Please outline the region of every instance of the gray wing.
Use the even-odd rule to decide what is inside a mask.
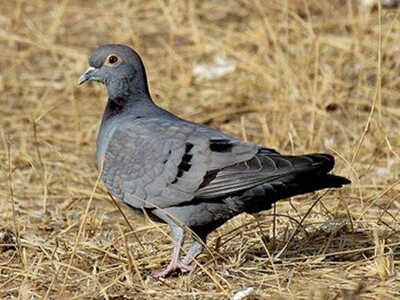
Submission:
[[[136,208],[146,207],[151,208],[157,207],[164,208],[192,200],[199,189],[204,184],[208,174],[214,170],[219,170],[250,159],[259,151],[259,146],[240,141],[211,128],[183,121],[159,119],[141,119],[134,121],[126,122],[113,131],[112,136],[104,152],[103,180],[111,192],[121,200]]]

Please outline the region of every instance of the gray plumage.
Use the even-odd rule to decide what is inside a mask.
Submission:
[[[168,275],[177,268],[191,270],[191,262],[203,249],[202,243],[198,241],[194,242],[183,260],[179,259],[180,248],[185,238],[185,231],[183,226],[187,226],[205,242],[208,234],[229,219],[243,212],[253,213],[269,209],[273,203],[280,199],[329,187],[340,187],[351,182],[345,178],[327,173],[334,167],[334,158],[327,154],[315,154],[295,156],[286,156],[268,148],[231,137],[215,129],[184,120],[160,108],[151,100],[144,67],[139,55],[126,45],[102,45],[92,53],[89,61],[90,67],[79,79],[80,84],[88,80],[103,82],[107,88],[109,98],[104,114],[97,142],[97,162],[99,170],[103,169],[102,178],[109,191],[117,198],[135,209],[144,209],[152,216],[170,225],[175,245],[171,262],[165,270],[156,274],[158,276]]]

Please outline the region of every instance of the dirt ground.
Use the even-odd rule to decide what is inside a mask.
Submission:
[[[157,1],[9,0],[0,4],[0,299],[230,299],[239,291],[252,288],[250,299],[400,299],[400,225],[399,221],[400,191],[400,9],[366,8],[351,0],[312,1],[306,0],[199,1],[161,0]],[[104,87],[98,84],[90,84],[82,88],[76,85],[78,77],[88,66],[87,57],[92,49],[103,43],[124,43],[132,46],[140,53],[146,66],[152,95],[157,103],[183,118],[220,128],[229,134],[277,149],[283,153],[328,152],[336,157],[335,173],[352,179],[352,185],[339,190],[328,190],[279,202],[274,209],[256,216],[240,215],[209,236],[208,249],[198,259],[199,264],[193,273],[165,279],[153,279],[151,272],[161,268],[168,262],[172,246],[166,226],[151,222],[122,207],[129,221],[129,226],[108,196],[98,176],[95,164],[96,137],[106,98]]]

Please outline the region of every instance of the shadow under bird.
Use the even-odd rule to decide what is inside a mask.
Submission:
[[[326,188],[337,188],[350,183],[348,179],[329,173],[334,165],[334,158],[327,154],[315,154],[292,156],[279,154],[275,150],[234,138],[210,127],[186,121],[159,107],[151,100],[144,66],[138,54],[127,45],[109,44],[101,46],[94,50],[89,59],[89,68],[79,79],[79,84],[92,80],[103,83],[107,87],[108,99],[97,140],[97,166],[102,172],[102,179],[111,194],[132,208],[145,211],[152,217],[169,224],[174,245],[171,261],[165,269],[153,275],[158,276],[168,276],[176,269],[189,270],[193,269],[193,261],[202,251],[208,234],[228,220],[241,213],[254,213],[270,209],[273,203],[281,199]],[[192,244],[183,259],[180,258],[180,250],[185,238],[186,226],[198,237]]]

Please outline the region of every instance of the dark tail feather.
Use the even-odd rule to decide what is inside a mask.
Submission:
[[[271,208],[273,203],[277,202],[279,200],[328,188],[339,188],[346,184],[350,184],[352,182],[344,177],[331,174],[300,174],[293,180],[285,182],[281,181],[274,182],[258,186],[245,192],[242,196],[243,201],[247,202],[246,212],[253,213]]]
[[[265,191],[268,198],[275,202],[282,199],[327,188],[338,188],[343,186],[343,185],[351,183],[347,178],[328,173],[333,169],[335,162],[334,157],[328,154],[315,153],[315,154],[302,155],[298,156],[281,156],[292,163],[293,167],[296,171],[271,182],[259,186]],[[307,160],[307,164],[303,163]]]
[[[352,182],[344,177],[339,176],[332,174],[320,174],[312,175],[302,174],[302,176],[298,176],[296,182],[278,185],[281,189],[277,194],[284,196],[280,198],[280,199],[302,194],[316,191],[327,188],[339,188],[346,184],[350,184]]]

